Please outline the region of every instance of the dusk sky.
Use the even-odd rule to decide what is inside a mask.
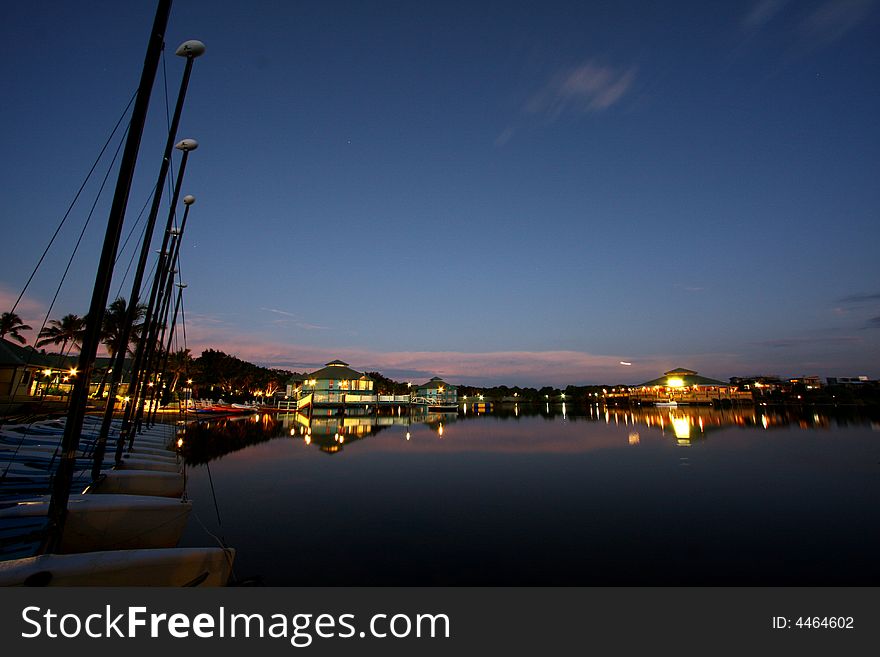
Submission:
[[[164,66],[172,107],[184,65],[172,52],[187,38],[204,41],[208,52],[196,61],[178,137],[197,138],[182,193],[196,195],[182,251],[187,343],[196,355],[209,346],[261,364],[304,371],[341,357],[358,370],[378,370],[398,380],[422,381],[436,375],[461,384],[551,385],[643,382],[677,366],[717,378],[758,374],[880,377],[880,0],[753,0],[741,2],[251,2],[175,0],[169,25]],[[9,310],[138,83],[155,2],[37,2],[0,4],[2,162],[0,310]],[[31,326],[40,326],[110,159],[95,174],[16,312]],[[115,177],[114,170],[50,318],[86,313]],[[165,139],[165,80],[160,67],[127,214],[125,235],[150,197]],[[128,295],[132,278],[122,278],[135,246],[133,239],[122,251],[111,293]]]

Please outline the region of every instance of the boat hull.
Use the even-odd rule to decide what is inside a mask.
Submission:
[[[228,583],[235,554],[233,548],[173,548],[156,550],[119,550],[63,555],[52,554],[0,562],[0,586],[148,586],[171,587],[198,586],[224,586]]]

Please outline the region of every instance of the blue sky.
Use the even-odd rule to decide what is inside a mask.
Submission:
[[[218,347],[249,360],[303,370],[340,356],[355,366],[413,380],[438,374],[463,383],[549,384],[639,382],[678,365],[720,378],[758,373],[880,376],[880,265],[877,258],[880,163],[880,3],[872,0],[727,2],[440,2],[217,2],[176,0],[169,25],[165,67],[172,104],[183,66],[171,53],[184,39],[202,39],[209,51],[196,62],[179,136],[199,139],[182,192],[196,195],[182,255],[188,347]],[[0,199],[4,242],[0,273],[0,302],[9,309],[136,85],[153,13],[153,2],[34,2],[0,7],[4,195]],[[92,183],[16,312],[39,326],[98,187]],[[51,317],[86,310],[109,199],[105,192]],[[164,83],[160,70],[129,208],[129,226],[149,197],[164,140]],[[112,290],[129,292],[122,265]]]

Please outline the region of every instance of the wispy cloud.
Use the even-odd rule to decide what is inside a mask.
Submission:
[[[260,308],[260,310],[292,318],[297,317],[292,313],[277,309],[269,308]]]
[[[744,28],[751,31],[759,30],[772,20],[781,10],[787,4],[788,0],[760,0],[753,5],[749,11],[743,18],[742,23]]]
[[[818,6],[803,19],[799,27],[802,36],[814,45],[827,45],[838,40],[860,24],[868,17],[875,5],[875,0],[827,0]]]
[[[277,320],[278,323],[291,324],[299,328],[306,330],[329,330],[329,327],[324,326],[300,320],[296,314],[283,310],[264,307],[260,309],[280,316],[284,319]]]
[[[839,303],[848,304],[860,304],[880,301],[880,293],[875,293],[873,294],[860,294],[844,297],[838,300]]]
[[[756,342],[757,345],[782,349],[787,348],[816,346],[820,345],[827,346],[853,346],[861,343],[863,339],[853,336],[821,337],[793,337],[772,339]]]
[[[835,313],[841,315],[857,314],[865,312],[866,309],[871,309],[875,311],[880,301],[880,293],[869,293],[865,294],[857,294],[844,297],[837,301],[845,307],[838,307],[834,309]],[[863,328],[873,329],[874,328],[880,328],[880,315],[868,318]]]
[[[637,69],[633,66],[626,68],[606,66],[590,60],[574,68],[563,70],[552,76],[544,88],[529,98],[523,109],[527,114],[541,114],[554,121],[564,114],[587,114],[606,110],[621,101],[635,81]]]

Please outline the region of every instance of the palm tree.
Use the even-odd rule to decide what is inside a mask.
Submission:
[[[68,314],[60,320],[51,320],[48,326],[41,330],[36,343],[36,347],[41,347],[50,344],[61,345],[61,354],[63,357],[67,346],[69,342],[73,348],[81,346],[82,336],[85,326],[85,319],[74,314]]]
[[[170,387],[170,392],[174,392],[178,384],[181,377],[190,374],[193,368],[193,360],[190,349],[181,349],[170,353],[168,363],[168,372],[173,374],[174,378]]]
[[[6,335],[22,344],[26,344],[27,340],[20,335],[20,331],[27,330],[32,330],[31,326],[24,324],[20,317],[16,314],[12,312],[4,312],[0,317],[0,339]]]
[[[128,344],[124,345],[121,344],[128,312],[128,305],[126,299],[119,296],[105,311],[102,324],[101,339],[109,354],[111,360],[123,349],[128,353],[132,352],[132,345],[138,341],[143,328],[143,322],[139,322],[146,313],[147,307],[143,304],[138,304],[135,310],[134,322],[128,335]],[[104,372],[96,394],[99,399],[102,397],[107,377],[112,365]]]
[[[128,353],[132,352],[132,345],[138,342],[144,324],[138,321],[145,315],[147,307],[143,304],[138,304],[135,311],[134,322],[129,333],[127,346],[121,344],[128,312],[127,299],[119,297],[112,302],[105,312],[102,325],[101,339],[112,359],[120,350],[125,349]]]

